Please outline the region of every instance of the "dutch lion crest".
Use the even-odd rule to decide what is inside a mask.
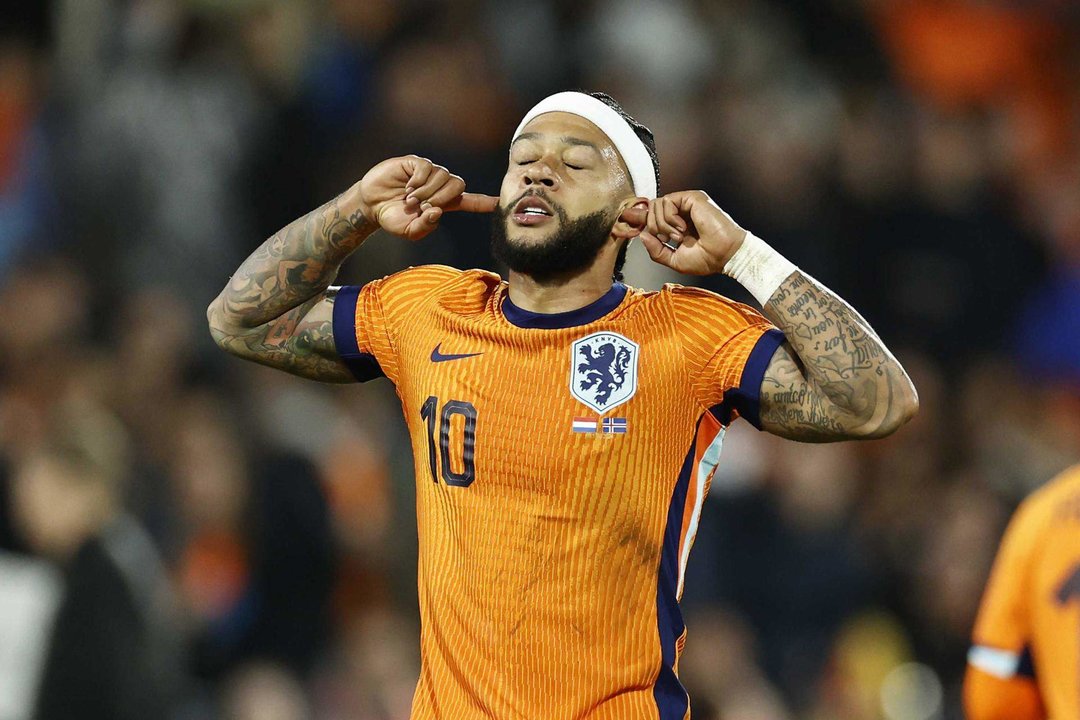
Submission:
[[[636,372],[639,347],[636,343],[616,333],[601,332],[590,335],[575,342],[572,349],[570,386],[571,392],[576,398],[597,412],[602,414],[630,399],[636,391],[637,381]]]

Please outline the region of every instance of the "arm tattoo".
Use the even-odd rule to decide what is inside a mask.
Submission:
[[[264,324],[253,328],[227,332],[211,325],[212,335],[221,347],[231,354],[303,377],[326,382],[341,383],[354,382],[355,378],[337,356],[333,335],[332,318],[333,295],[324,293]],[[311,318],[307,316],[313,307],[320,303],[328,307],[330,311],[318,313],[323,317]]]
[[[761,416],[764,428],[776,434],[803,441],[822,441],[887,435],[909,418],[917,406],[917,396],[908,376],[866,321],[843,300],[801,272],[794,272],[780,287],[765,306],[764,312],[785,334],[788,341],[774,356],[763,380],[761,396]]]
[[[224,315],[232,323],[246,327],[253,327],[270,321],[322,292],[330,285],[344,259],[358,246],[375,227],[357,210],[347,214],[341,207],[342,195],[283,228],[261,245],[240,267],[230,280],[221,297]]]
[[[267,240],[246,259],[208,310],[211,333],[222,348],[241,357],[306,377],[333,382],[348,382],[353,378],[335,352],[332,329],[332,293],[326,292],[344,259],[376,228],[349,200],[347,192],[286,226]]]

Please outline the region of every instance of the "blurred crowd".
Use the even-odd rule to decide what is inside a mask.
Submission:
[[[400,408],[388,383],[328,388],[240,362],[216,350],[205,327],[204,309],[245,255],[276,229],[346,188],[385,156],[416,152],[449,167],[477,191],[497,193],[510,134],[522,112],[546,93],[571,88],[607,91],[657,134],[662,191],[703,187],[733,216],[858,307],[909,368],[922,397],[920,416],[888,441],[815,447],[780,442],[741,423],[731,431],[690,563],[684,600],[689,636],[680,670],[699,720],[950,720],[960,717],[959,686],[972,621],[1004,522],[1019,499],[1080,456],[1080,6],[1069,0],[34,0],[0,9],[0,377],[0,719],[155,718],[245,720],[399,720],[407,717],[418,668],[412,466]],[[361,282],[416,263],[494,268],[484,217],[453,216],[420,245],[376,235],[343,268],[342,282]],[[700,281],[671,275],[634,247],[625,274],[633,286]],[[699,283],[742,300],[742,290],[722,277]]]

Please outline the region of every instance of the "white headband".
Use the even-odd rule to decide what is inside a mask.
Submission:
[[[657,197],[657,190],[654,167],[649,152],[628,123],[614,110],[602,101],[583,93],[568,91],[552,95],[542,100],[526,113],[513,135],[514,140],[518,137],[527,123],[539,115],[551,112],[564,112],[580,116],[592,122],[607,136],[621,156],[629,171],[636,194],[651,199]]]

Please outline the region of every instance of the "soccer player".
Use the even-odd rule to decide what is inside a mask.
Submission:
[[[1017,510],[1005,534],[977,618],[965,682],[965,704],[969,720],[1031,720],[1080,718],[1080,465],[1065,472],[1028,498]]]
[[[309,378],[337,383],[388,377],[402,401],[416,468],[422,661],[412,718],[685,718],[690,704],[676,668],[685,637],[679,605],[686,562],[727,426],[738,417],[786,439],[821,441],[885,437],[917,411],[917,395],[905,371],[854,309],[729,218],[703,191],[680,191],[657,197],[659,170],[652,133],[605,95],[568,92],[547,97],[525,115],[512,138],[499,198],[465,192],[465,181],[427,159],[411,156],[383,160],[345,193],[282,229],[248,257],[207,311],[212,334],[222,348],[239,356]],[[492,252],[509,267],[509,283],[490,272],[433,266],[411,268],[360,287],[329,287],[344,259],[378,228],[414,241],[423,237],[450,211],[493,212]],[[764,307],[764,313],[703,290],[673,285],[648,293],[620,282],[628,242],[638,236],[653,260],[688,275],[727,274],[742,282]]]

